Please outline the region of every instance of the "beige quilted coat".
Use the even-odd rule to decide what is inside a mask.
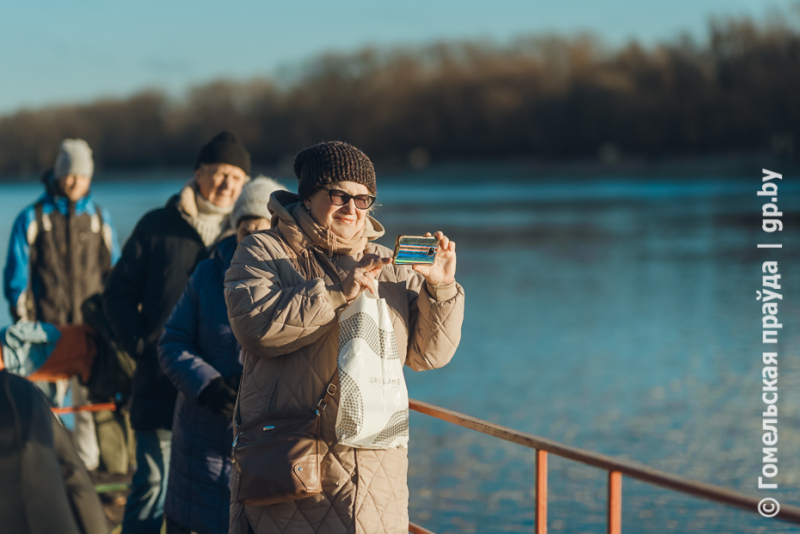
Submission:
[[[291,193],[280,192],[272,196],[269,207],[288,247],[269,233],[252,234],[239,245],[225,279],[225,295],[231,327],[245,354],[239,405],[242,424],[269,411],[314,408],[336,370],[339,332],[337,316],[347,305],[339,287],[347,272],[366,252],[389,256],[390,249],[368,242],[364,251],[347,256],[333,254],[332,259],[299,228],[290,211],[299,198]],[[231,534],[246,534],[249,525],[257,534],[270,533],[378,534],[408,532],[407,449],[381,450],[354,449],[334,443],[338,394],[322,413],[323,456],[321,466],[323,493],[311,498],[263,507],[243,506],[236,502],[237,483],[235,469],[232,483]],[[440,368],[449,362],[459,345],[464,307],[464,291],[459,284],[436,287],[428,286],[422,276],[407,267],[391,265],[383,268],[379,276],[379,295],[386,300],[392,316],[400,356],[406,365],[417,371]],[[326,277],[306,280],[294,265],[306,265],[304,261],[319,262]],[[364,234],[371,240],[384,234],[380,224],[370,217]]]

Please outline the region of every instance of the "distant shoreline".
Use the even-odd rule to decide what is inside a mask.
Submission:
[[[380,176],[388,180],[405,179],[425,181],[430,175],[435,174],[438,181],[457,180],[479,181],[485,179],[487,174],[496,176],[499,171],[507,181],[545,181],[555,178],[564,179],[591,180],[612,177],[690,179],[700,177],[748,178],[767,167],[785,174],[800,174],[800,162],[763,153],[740,155],[718,155],[664,158],[659,160],[647,160],[638,158],[620,159],[612,163],[605,163],[595,160],[556,161],[528,160],[466,160],[435,162],[422,169],[415,169],[392,162],[376,161],[376,170]],[[96,176],[104,182],[147,181],[159,181],[185,176],[188,181],[192,174],[192,165],[187,163],[186,167],[110,169],[97,168]],[[291,170],[288,166],[260,166],[256,164],[253,171],[254,176],[262,174],[286,181],[295,180]],[[0,184],[39,182],[40,173],[24,175],[12,175],[0,176]]]

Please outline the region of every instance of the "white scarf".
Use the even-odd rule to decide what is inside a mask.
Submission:
[[[207,247],[215,243],[222,233],[230,228],[230,217],[233,207],[219,207],[207,200],[201,195],[195,180],[193,179],[185,185],[180,195],[179,209],[182,215],[198,233]]]

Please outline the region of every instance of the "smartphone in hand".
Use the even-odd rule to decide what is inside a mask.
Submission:
[[[434,264],[439,245],[439,241],[436,237],[406,236],[402,235],[397,237],[393,257],[394,263],[398,265],[429,265]]]

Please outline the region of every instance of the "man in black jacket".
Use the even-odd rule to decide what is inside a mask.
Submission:
[[[133,379],[130,416],[137,442],[137,470],[134,475],[123,521],[123,534],[158,533],[161,528],[168,475],[172,421],[177,391],[161,368],[158,359],[157,344],[165,322],[183,291],[185,284],[199,261],[206,258],[211,247],[219,240],[233,233],[230,223],[230,213],[250,172],[250,155],[233,134],[223,131],[203,147],[195,165],[195,177],[163,207],[145,214],[137,224],[123,249],[121,258],[112,271],[103,296],[105,310],[116,337],[137,361],[137,369]]]

